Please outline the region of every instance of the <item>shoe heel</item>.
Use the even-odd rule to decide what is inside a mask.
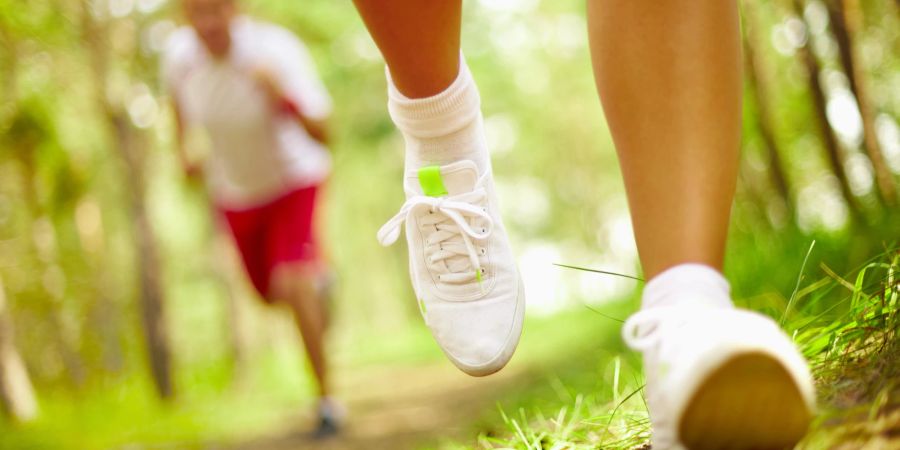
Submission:
[[[792,449],[805,435],[813,416],[792,377],[778,361],[763,353],[747,353],[730,359],[707,378],[689,402],[678,428],[681,443],[687,448],[693,450],[734,449]]]

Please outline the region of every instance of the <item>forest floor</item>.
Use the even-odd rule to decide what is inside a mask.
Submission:
[[[350,412],[346,427],[339,436],[323,441],[310,440],[308,432],[313,419],[308,413],[285,417],[282,426],[275,431],[240,442],[232,447],[236,450],[267,449],[271,450],[306,449],[338,450],[351,449],[494,448],[487,436],[512,434],[515,448],[546,449],[543,437],[533,441],[498,410],[548,409],[548,416],[555,416],[553,409],[566,402],[560,397],[538,407],[535,398],[546,398],[551,385],[564,385],[567,391],[583,390],[598,384],[583,377],[584,368],[603,366],[610,358],[609,352],[597,351],[590,343],[612,338],[609,328],[580,341],[585,345],[568,345],[545,361],[532,358],[514,359],[510,366],[497,374],[486,378],[471,378],[462,374],[445,361],[397,367],[370,368],[364,371],[346,372],[338,378],[337,388]],[[900,449],[900,344],[895,343],[875,357],[859,359],[856,364],[839,374],[829,372],[819,373],[820,413],[808,436],[798,449]],[[597,445],[575,440],[572,446],[552,447],[562,449],[599,448],[648,448],[621,444]],[[541,424],[523,424],[522,427],[542,428]],[[508,447],[510,442],[508,435],[499,447]],[[542,433],[554,433],[550,425]],[[569,376],[581,372],[581,378]]]
[[[44,415],[34,423],[0,426],[0,449],[120,449],[344,450],[467,449],[568,450],[645,448],[651,430],[641,392],[640,356],[625,348],[620,336],[621,320],[638,306],[635,298],[592,306],[581,306],[546,317],[528,316],[517,353],[505,370],[489,377],[473,378],[462,373],[444,358],[423,324],[379,333],[343,334],[333,347],[334,393],[348,408],[347,424],[339,436],[322,442],[308,439],[315,419],[312,413],[312,383],[302,373],[303,360],[288,317],[267,324],[274,340],[235,369],[219,362],[182,371],[180,396],[177,402],[162,404],[147,388],[150,380],[131,378],[90,387],[74,395],[45,390],[42,400]],[[810,359],[818,390],[820,409],[807,437],[796,449],[900,450],[900,299],[893,276],[884,279],[879,272],[865,278],[861,270],[856,282],[813,281],[793,295],[794,307],[808,308],[782,318]],[[889,267],[898,267],[899,254]]]
[[[284,417],[281,425],[266,433],[228,446],[236,450],[269,449],[273,450],[304,449],[338,450],[353,449],[394,450],[475,446],[479,434],[504,432],[502,420],[498,425],[499,408],[532,407],[548,398],[555,401],[557,396],[549,386],[561,384],[583,386],[585,379],[595,378],[594,370],[622,350],[618,341],[618,326],[598,325],[597,317],[588,311],[547,320],[528,318],[516,357],[501,371],[491,376],[478,378],[467,376],[442,357],[415,363],[368,366],[355,370],[351,367],[335,370],[335,391],[348,410],[347,421],[340,435],[327,440],[315,441],[310,439],[309,432],[314,420],[311,411],[300,411]]]
[[[348,408],[348,421],[341,435],[326,441],[310,441],[308,433],[314,422],[309,394],[313,387],[299,380],[300,355],[295,346],[248,361],[246,375],[232,380],[224,366],[188,373],[182,379],[183,395],[175,404],[161,404],[145,389],[146,380],[133,380],[83,392],[76,398],[47,392],[43,398],[44,416],[30,425],[0,427],[0,449],[167,449],[298,450],[413,449],[456,450],[471,449],[562,450],[643,448],[650,432],[642,396],[639,356],[623,347],[618,321],[634,309],[634,301],[592,307],[584,307],[545,318],[528,316],[516,356],[504,370],[489,377],[473,378],[463,374],[444,358],[422,325],[414,334],[390,333],[355,342],[334,364],[335,394]],[[842,315],[827,332],[836,336],[866,329],[881,329],[877,334],[858,334],[854,345],[845,345],[812,362],[819,393],[820,410],[810,433],[798,450],[900,449],[900,348],[895,321],[877,326]],[[837,348],[827,339],[824,348]]]
[[[481,379],[451,373],[456,370],[445,363],[423,366],[384,368],[346,376],[339,382],[338,391],[346,393],[342,398],[349,412],[347,424],[338,436],[324,440],[311,440],[308,433],[314,418],[308,413],[285,418],[284,428],[272,435],[262,436],[237,445],[234,449],[268,449],[273,450],[306,449],[336,450],[341,449],[412,449],[434,440],[436,433],[442,438],[466,438],[473,418],[492,408],[505,392],[531,379],[526,369],[521,367],[509,368],[493,376]]]

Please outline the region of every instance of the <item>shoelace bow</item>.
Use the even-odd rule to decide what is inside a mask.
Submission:
[[[385,246],[391,245],[400,237],[402,222],[414,219],[419,212],[426,210],[430,214],[423,214],[419,220],[419,225],[430,225],[437,229],[426,237],[426,256],[432,264],[447,260],[455,256],[467,256],[473,270],[453,270],[447,263],[447,273],[441,275],[441,281],[456,283],[466,282],[474,278],[480,280],[481,267],[478,250],[471,240],[476,239],[484,239],[490,236],[493,226],[493,221],[485,208],[476,205],[485,203],[486,193],[482,187],[472,192],[444,197],[415,196],[408,199],[397,214],[382,226],[377,235],[379,242]],[[486,225],[479,231],[471,226],[468,218],[481,218]]]

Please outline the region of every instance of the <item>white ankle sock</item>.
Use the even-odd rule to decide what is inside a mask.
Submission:
[[[693,263],[686,263],[672,267],[655,276],[645,285],[642,296],[642,309],[664,306],[670,306],[692,304],[726,307],[732,307],[733,303],[730,297],[730,286],[728,282],[720,272],[706,265]]]
[[[484,135],[479,93],[463,57],[461,55],[459,73],[453,83],[443,91],[431,97],[416,99],[408,98],[398,90],[391,79],[390,72],[386,70],[388,82],[388,109],[393,120],[402,133],[406,143],[405,162],[407,170],[413,170],[426,165],[442,165],[465,159],[472,160],[482,174],[490,168],[490,160]]]

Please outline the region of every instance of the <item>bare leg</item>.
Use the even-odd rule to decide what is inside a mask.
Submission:
[[[648,375],[645,390],[655,434],[654,447],[671,448],[677,441],[687,448],[792,448],[806,433],[814,400],[813,385],[798,350],[790,348],[791,341],[770,319],[731,308],[727,281],[717,272],[684,263],[700,263],[721,270],[737,173],[741,109],[741,63],[737,5],[735,0],[592,0],[588,2],[590,37],[597,85],[619,155],[640,255],[649,282],[642,293],[642,309],[626,322],[626,335],[631,346],[644,351],[644,368]],[[683,408],[674,408],[663,399],[673,398],[689,376],[701,381]],[[661,306],[689,305],[692,300],[694,307],[706,306],[706,314],[661,316],[652,312]],[[705,337],[722,345],[703,351],[686,331],[706,326],[712,321],[718,325],[705,330]],[[696,360],[714,357],[721,361],[714,370]],[[659,324],[666,320],[693,321],[670,329]],[[745,348],[767,348],[767,352],[747,355]],[[691,351],[702,351],[693,358],[683,358]],[[637,335],[652,340],[638,343]],[[679,267],[657,276],[674,265]]]
[[[731,207],[737,175],[741,109],[741,63],[738,12],[736,2],[729,0],[589,0],[588,4],[589,32],[596,83],[616,146],[624,178],[638,249],[647,279],[674,265],[688,262],[703,263],[721,270]]]
[[[319,274],[317,270],[304,265],[281,265],[273,274],[273,291],[277,298],[287,303],[292,310],[306,350],[306,354],[314,373],[318,387],[319,397],[327,397],[330,393],[326,358],[324,352],[324,338],[328,324],[327,310],[316,289],[316,281]]]
[[[437,94],[451,84],[456,77],[459,69],[461,10],[461,0],[434,1],[424,0],[353,0],[373,38],[385,58],[395,84],[401,93],[411,98],[423,98]]]
[[[474,376],[484,376],[500,370],[509,360],[518,342],[523,318],[524,301],[514,260],[497,208],[477,85],[460,55],[461,0],[353,0],[390,70],[388,88],[388,110],[405,143],[404,173],[418,178],[423,192],[406,189],[407,202],[403,209],[420,202],[431,203],[434,197],[448,197],[469,207],[463,215],[437,201],[431,211],[434,215],[427,219],[411,213],[395,216],[377,234],[383,245],[395,243],[400,234],[402,221],[423,231],[424,241],[407,234],[410,255],[428,264],[420,265],[411,260],[411,278],[437,280],[437,284],[412,283],[428,325],[449,358],[463,371]],[[480,228],[485,235],[476,237],[467,226],[457,229],[423,225],[434,219],[433,225],[445,220],[477,222],[473,210],[491,216],[491,228]],[[449,193],[442,188],[428,192],[427,184],[442,184],[442,176],[461,180]],[[436,243],[440,241],[466,250],[468,263]],[[469,189],[482,190],[488,194],[482,198],[461,196]],[[452,288],[438,287],[454,278]],[[491,260],[490,269],[485,269],[481,260]],[[483,274],[490,279],[481,285]]]

